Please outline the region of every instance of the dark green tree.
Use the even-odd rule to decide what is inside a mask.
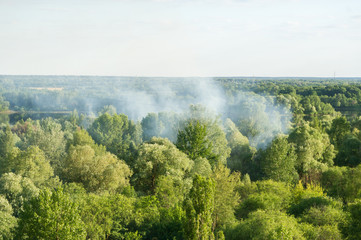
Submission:
[[[271,144],[266,150],[262,151],[260,156],[259,163],[263,175],[262,177],[266,179],[271,179],[277,181],[282,181],[290,183],[297,181],[298,177],[295,167],[296,156],[293,148],[291,144],[287,140],[287,136],[279,136],[273,140]]]
[[[195,120],[189,120],[184,130],[179,131],[176,144],[177,148],[179,149],[188,155],[190,159],[194,160],[202,157],[207,159],[214,164],[216,157],[212,151],[212,144],[207,138],[207,126],[203,124],[198,120],[194,121]]]
[[[341,117],[335,118],[332,122],[331,128],[330,129],[328,133],[329,133],[331,143],[335,145],[336,149],[338,149],[341,145],[344,138],[350,131],[350,124],[346,118],[347,117],[342,116]]]
[[[116,155],[120,159],[124,159],[129,165],[134,153],[137,146],[141,143],[142,135],[141,130],[141,126],[128,119],[127,115],[121,114],[109,115],[107,112],[96,119],[93,123],[88,130],[89,133],[96,143],[99,144],[104,145],[108,151]]]

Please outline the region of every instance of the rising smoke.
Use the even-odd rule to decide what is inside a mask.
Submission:
[[[119,102],[117,106],[118,111],[127,114],[132,120],[141,120],[149,113],[173,112],[183,116],[189,109],[189,105],[201,105],[212,112],[219,116],[224,120],[230,118],[239,128],[242,133],[249,138],[251,145],[258,148],[262,148],[268,145],[277,134],[282,133],[287,133],[292,116],[289,110],[284,106],[275,103],[275,97],[267,96],[262,96],[251,92],[239,91],[233,96],[227,96],[222,86],[217,82],[210,78],[192,78],[178,79],[174,79],[150,80],[143,83],[142,90],[130,89],[126,90],[122,89],[117,94]],[[164,132],[168,132],[177,131],[174,129],[169,129],[170,125],[164,127]],[[174,137],[174,133],[168,135]],[[162,125],[168,125],[163,122]]]
[[[289,110],[276,102],[274,97],[258,95],[254,93],[239,90],[232,94],[226,94],[221,82],[210,78],[151,78],[119,77],[61,76],[30,76],[12,77],[13,79],[4,79],[0,77],[1,83],[11,89],[15,87],[20,90],[14,93],[10,91],[3,96],[11,103],[10,107],[21,106],[28,110],[43,111],[74,110],[95,117],[104,106],[111,105],[115,107],[118,113],[125,113],[131,120],[140,121],[150,113],[156,113],[158,119],[156,125],[167,136],[171,136],[173,141],[177,131],[177,121],[189,112],[190,105],[201,105],[214,114],[220,116],[221,120],[232,119],[243,135],[248,137],[251,145],[258,148],[265,147],[278,133],[287,133],[292,116]],[[44,90],[44,86],[51,87],[57,86],[60,90],[54,91],[38,90],[39,86]],[[9,81],[14,84],[6,85]]]

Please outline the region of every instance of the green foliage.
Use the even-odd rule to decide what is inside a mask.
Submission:
[[[39,187],[46,184],[50,178],[54,175],[53,170],[49,162],[46,158],[44,152],[37,147],[32,146],[27,149],[19,153],[14,160],[14,164],[13,169],[14,173],[22,176],[31,179],[34,184]]]
[[[299,183],[291,190],[292,192],[292,204],[297,204],[302,200],[307,198],[316,197],[326,197],[326,193],[325,195],[323,188],[320,185],[311,183],[307,183],[305,188],[300,180]]]
[[[84,223],[82,222],[77,205],[71,201],[68,195],[64,194],[62,189],[60,187],[59,189],[51,191],[47,189],[41,191],[38,197],[31,200],[24,206],[24,210],[20,215],[19,225],[17,231],[18,238],[23,239],[78,239],[85,239],[86,235]]]
[[[298,240],[304,239],[303,234],[295,218],[289,216],[282,212],[276,211],[268,211],[258,210],[258,211],[251,213],[249,217],[243,221],[238,225],[232,229],[228,230],[226,233],[226,239],[230,239],[249,240],[247,239],[261,240],[265,239],[270,240],[286,239],[293,240],[300,239]]]
[[[89,194],[90,195],[85,195],[79,206],[81,218],[84,223],[87,236],[87,239],[106,239],[110,236],[111,230],[113,226],[113,215],[112,208],[108,196],[101,195]]]
[[[13,210],[13,215],[17,217],[23,208],[24,202],[28,201],[37,196],[39,192],[39,190],[30,179],[17,175],[13,173],[5,173],[0,178],[0,194],[4,196],[11,205]]]
[[[350,124],[347,120],[346,117],[342,116],[342,117],[335,118],[332,122],[331,128],[330,129],[328,133],[329,133],[331,143],[335,145],[335,146],[337,150],[340,146],[344,138],[350,131]]]
[[[331,225],[336,225],[334,226],[343,225],[346,221],[346,215],[343,211],[342,209],[333,207],[334,206],[322,206],[318,207],[316,206],[310,208],[304,212],[301,216],[301,220],[308,223],[312,224],[316,226]]]
[[[0,94],[0,111],[4,111],[8,110],[9,106],[10,105],[8,101],[5,101],[4,97]]]
[[[118,113],[117,112],[116,108],[112,105],[108,105],[104,106],[98,114],[98,115],[102,115],[106,113],[110,115],[114,115]]]
[[[295,215],[296,217],[300,216],[311,209],[312,208],[321,208],[329,206],[334,208],[338,208],[341,209],[342,207],[342,203],[333,199],[329,197],[311,197],[309,198],[305,198],[301,200],[297,203],[292,205],[289,209],[289,213]]]
[[[343,141],[341,142],[339,147],[339,151],[335,159],[335,165],[340,166],[344,166],[355,167],[361,163],[361,143],[360,139],[352,134],[348,134],[343,137]]]
[[[191,175],[193,176],[197,175],[197,174],[205,177],[209,177],[211,175],[212,171],[212,167],[208,160],[206,158],[202,158],[202,157],[194,160],[194,164],[192,169],[191,171]]]
[[[181,119],[180,115],[172,112],[162,112],[158,113],[148,113],[146,117],[143,118],[141,122],[143,137],[143,141],[149,141],[153,137],[157,137],[168,138],[171,142],[175,142],[177,140],[177,136],[179,125],[180,119]]]
[[[259,162],[260,168],[262,172],[262,177],[266,179],[271,179],[277,181],[282,181],[290,183],[297,181],[297,173],[295,167],[296,156],[293,148],[288,142],[286,136],[278,136],[271,144],[266,150],[261,152]]]
[[[140,125],[133,123],[133,121],[129,120],[127,116],[123,114],[115,115],[110,116],[107,112],[96,119],[93,123],[88,130],[89,133],[97,144],[104,145],[108,151],[116,155],[119,159],[123,159],[129,164],[136,148],[141,142],[141,129]]]
[[[250,184],[244,184],[240,189],[242,200],[240,204],[236,210],[236,216],[240,219],[244,219],[248,217],[250,213],[259,210],[271,210],[282,211],[286,210],[289,206],[291,201],[291,193],[289,187],[283,182],[276,182],[272,180],[267,180],[265,181],[258,181],[254,183]]]
[[[224,116],[217,116],[199,105],[192,105],[187,113],[179,114],[170,112],[150,113],[139,122],[133,122],[124,114],[117,115],[114,105],[122,112],[128,111],[129,106],[111,96],[116,91],[133,88],[157,96],[147,79],[140,78],[128,83],[114,79],[104,79],[92,91],[85,83],[97,81],[83,79],[82,83],[70,82],[65,77],[39,77],[48,87],[59,86],[64,90],[56,92],[28,88],[40,85],[33,79],[26,83],[5,80],[1,78],[0,110],[6,108],[5,97],[13,110],[40,109],[88,111],[91,107],[102,115],[95,119],[74,112],[58,120],[48,118],[34,121],[30,120],[13,123],[14,119],[27,118],[28,114],[0,117],[3,122],[11,121],[12,126],[4,124],[0,127],[0,239],[132,239],[329,239],[360,239],[361,159],[361,120],[357,117],[361,102],[361,85],[359,80],[345,79],[341,81],[322,79],[262,79],[219,78],[215,81],[226,91]],[[196,96],[188,90],[183,78],[179,83],[174,78],[175,98],[185,103]],[[287,109],[292,111],[292,128],[289,136],[273,136],[289,127]],[[63,190],[46,190],[45,187],[60,186],[57,175],[65,182]],[[92,103],[83,100],[77,92],[69,89],[79,89]],[[7,90],[5,86],[16,86],[16,90]],[[89,133],[81,128],[89,125]],[[257,151],[253,146],[263,147]],[[157,79],[161,82],[170,79]],[[225,119],[223,128],[221,120]]]
[[[252,173],[254,165],[253,159],[256,152],[256,149],[250,146],[249,143],[248,138],[242,135],[242,134],[237,128],[233,122],[228,118],[225,123],[226,139],[227,137],[228,144],[231,149],[230,156],[227,161],[227,165],[231,170],[236,171],[242,172],[243,174],[248,173]]]
[[[318,129],[312,127],[307,124],[297,127],[289,136],[289,142],[294,144],[297,157],[295,166],[299,175],[301,180],[309,183],[313,181],[319,181],[321,173],[329,167],[333,165],[333,160],[335,156],[334,146],[331,144],[327,134]]]
[[[13,229],[16,227],[17,223],[16,218],[12,215],[13,211],[12,207],[6,199],[6,198],[1,195],[0,196],[0,240],[14,239],[13,238]]]
[[[217,229],[227,224],[235,223],[235,218],[234,211],[235,213],[235,208],[238,204],[240,199],[238,193],[235,191],[240,184],[240,174],[235,172],[231,173],[229,169],[222,165],[218,165],[214,170],[211,176],[214,181],[215,185],[214,200],[214,209],[212,215],[213,222],[212,227],[213,232]]]
[[[160,205],[161,206],[167,209],[172,208],[176,206],[181,203],[184,199],[184,196],[187,191],[189,191],[188,186],[192,183],[188,184],[188,179],[184,182],[176,180],[173,176],[167,176],[161,175],[157,180],[156,187],[154,193],[158,200]]]
[[[214,180],[205,178],[198,175],[193,179],[193,186],[189,194],[189,198],[186,200],[184,208],[186,212],[186,216],[184,224],[184,233],[186,239],[192,239],[196,240],[201,239],[201,240],[212,239],[214,236],[212,230],[212,215],[214,208],[214,203],[215,185]]]
[[[11,131],[10,127],[8,124],[5,128],[0,130],[0,175],[3,173],[9,172],[12,168],[14,164],[13,162],[13,158],[16,153],[16,149],[14,149],[15,145],[15,138]]]
[[[143,143],[139,148],[138,155],[134,167],[134,182],[139,190],[149,193],[154,193],[158,178],[161,176],[169,176],[179,183],[181,183],[186,174],[191,170],[193,163],[187,156],[187,155],[177,149],[169,140],[160,138],[152,138],[149,142]]]
[[[57,174],[61,173],[60,172],[61,166],[61,161],[65,154],[65,150],[66,140],[61,125],[51,118],[46,118],[39,121],[35,121],[27,124],[31,125],[26,127],[27,130],[22,137],[23,142],[21,145],[21,149],[25,149],[31,146],[37,147],[44,152],[45,156],[51,164]]]
[[[216,157],[212,151],[212,145],[207,138],[207,126],[200,123],[200,121],[194,121],[190,120],[187,124],[184,130],[179,131],[178,134],[176,147],[188,155],[190,159],[194,160],[201,157],[208,159],[209,161],[213,163]]]
[[[322,178],[322,185],[326,190],[329,195],[336,198],[341,198],[345,202],[352,202],[356,199],[361,198],[361,165],[354,168],[342,167],[334,167],[323,173]]]
[[[125,237],[127,233],[131,233],[131,229],[128,228],[132,227],[131,223],[134,225],[136,221],[138,222],[142,221],[137,218],[134,210],[134,206],[136,199],[134,198],[130,198],[120,194],[117,194],[109,196],[109,205],[111,206],[112,218],[113,224],[111,232],[110,239],[128,239]],[[136,236],[139,234],[134,231],[134,235]],[[131,239],[133,238],[128,238]]]
[[[182,123],[182,127],[178,133],[177,142],[176,146],[186,152],[187,154],[191,153],[190,158],[194,160],[199,157],[207,158],[212,166],[218,165],[220,163],[225,165],[230,154],[231,150],[228,146],[226,137],[221,125],[220,119],[201,105],[191,105],[189,111],[186,115],[186,120]]]
[[[163,123],[159,120],[158,115],[159,114],[153,113],[148,113],[148,115],[142,119],[141,123],[143,132],[142,139],[143,137],[143,141],[148,141],[153,137],[160,137],[163,129]]]
[[[344,232],[347,237],[347,239],[354,240],[359,239],[361,235],[361,200],[359,199],[358,199],[353,203],[352,203],[347,206],[347,210],[350,214],[350,223],[345,227]]]
[[[339,240],[344,239],[344,238],[341,232],[336,225],[332,225],[314,226],[314,225],[306,223],[302,223],[301,222],[300,227],[304,233],[303,234],[306,239],[313,240]]]
[[[118,191],[129,185],[129,179],[132,173],[128,166],[122,161],[117,159],[117,157],[109,153],[105,153],[101,155],[97,155],[93,148],[87,145],[79,145],[75,146],[70,146],[68,156],[64,161],[63,177],[69,182],[75,182],[82,183],[88,191],[97,192],[109,191],[110,192]]]
[[[154,224],[150,230],[148,235],[154,239],[164,240],[173,239],[183,239],[183,224],[185,216],[185,212],[182,208],[178,206],[175,206],[171,208],[163,208],[159,209],[160,213],[160,220],[158,223]]]
[[[102,145],[97,145],[87,131],[82,129],[77,129],[73,134],[73,138],[68,141],[67,144],[66,150],[69,151],[70,146],[83,146],[87,145],[91,147],[95,152],[97,155],[101,155],[106,153],[106,148]]]

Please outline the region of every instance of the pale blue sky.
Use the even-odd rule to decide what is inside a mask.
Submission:
[[[361,76],[361,0],[355,0],[57,0],[0,0],[0,74],[46,74],[69,75],[109,75],[132,76],[313,76],[326,77],[333,76],[334,72],[340,77]]]

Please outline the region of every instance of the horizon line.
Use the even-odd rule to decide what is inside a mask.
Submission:
[[[324,76],[270,76],[252,76],[232,75],[226,76],[228,75],[220,76],[171,76],[141,75],[101,75],[93,74],[95,75],[87,74],[0,74],[0,76],[39,76],[44,77],[48,76],[63,77],[118,77],[127,78],[125,77],[132,78],[301,78],[299,79],[306,78],[329,79],[337,79],[360,78],[361,80],[361,76],[341,76],[343,77],[331,76],[326,77]]]

